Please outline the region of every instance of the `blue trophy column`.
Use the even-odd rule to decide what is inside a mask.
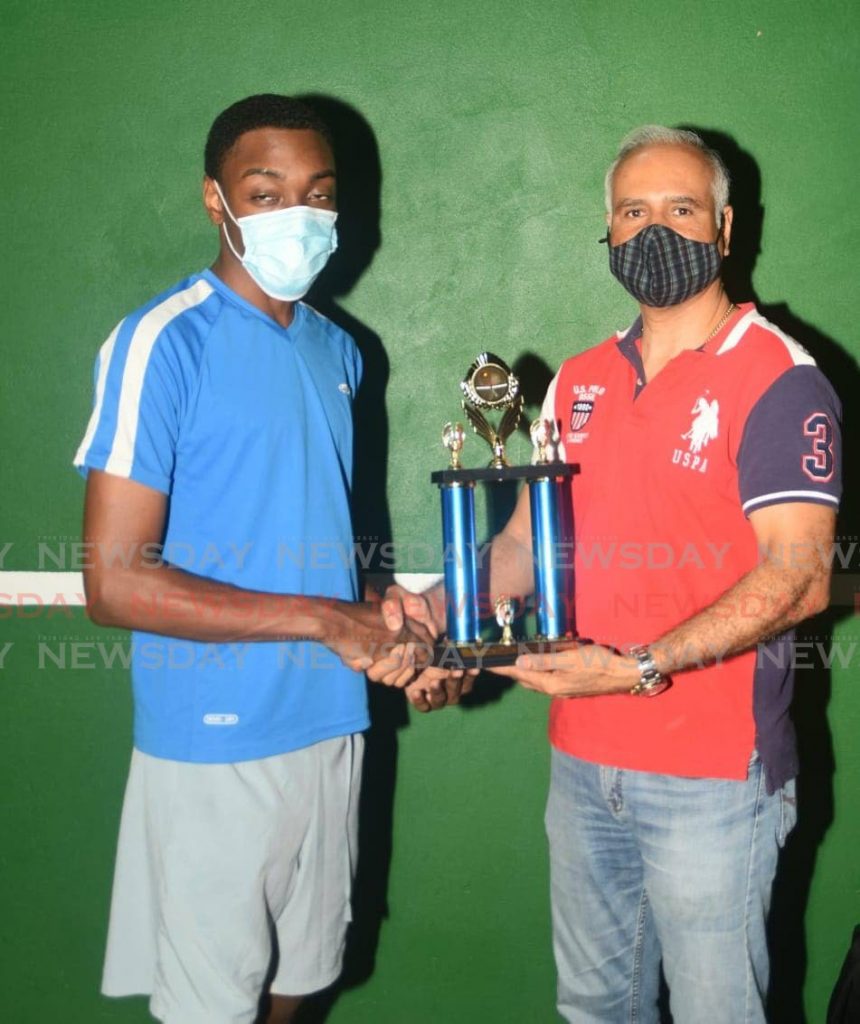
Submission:
[[[441,492],[447,629],[448,640],[456,644],[475,643],[479,638],[477,555],[474,496],[474,487],[470,484],[447,484],[440,487]]]
[[[566,604],[566,590],[561,556],[562,548],[561,544],[562,536],[559,502],[560,498],[559,487],[554,479],[543,478],[529,481],[529,488],[534,566],[537,633],[540,638],[552,640],[562,638],[568,631]]]

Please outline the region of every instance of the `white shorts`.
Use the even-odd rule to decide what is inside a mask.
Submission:
[[[119,837],[102,992],[110,996],[151,994],[150,1011],[166,1024],[253,1024],[267,977],[274,966],[272,993],[303,995],[329,986],[340,974],[356,855],[358,798],[364,737],[356,735],[327,740],[283,755],[229,764],[198,764],[155,758],[134,750],[126,791]]]

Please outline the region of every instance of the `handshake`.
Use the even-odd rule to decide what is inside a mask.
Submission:
[[[424,593],[414,594],[397,585],[389,587],[381,601],[340,605],[339,635],[325,642],[352,669],[365,672],[371,681],[405,689],[406,697],[420,711],[430,711],[458,702],[461,696],[471,690],[477,669],[450,669],[432,666],[432,647],[445,625],[445,595],[442,583]],[[640,664],[636,656],[599,644],[574,640],[562,643],[550,653],[521,653],[513,664],[491,666],[492,673],[514,680],[526,688],[556,698],[576,698],[602,695],[642,693]],[[654,645],[654,654],[660,658],[658,672],[664,677],[676,667],[667,651]]]
[[[408,700],[420,711],[431,711],[456,702],[471,689],[477,670],[437,668],[431,664],[433,645],[445,626],[444,589],[441,584],[421,594],[412,593],[397,585],[390,586],[381,600],[341,606],[342,619],[339,634],[326,643],[352,670],[365,672],[371,681],[404,689]]]

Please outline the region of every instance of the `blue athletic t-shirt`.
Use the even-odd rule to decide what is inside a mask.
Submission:
[[[170,495],[163,557],[189,572],[249,590],[356,600],[357,586],[349,505],[352,464],[352,402],[362,373],[359,353],[351,337],[310,307],[297,303],[292,323],[286,329],[251,305],[207,270],[188,278],[121,321],[104,344],[95,365],[95,407],[74,463],[85,476],[90,467],[128,478]],[[332,651],[315,642],[199,643],[137,631],[133,633],[132,674],[135,703],[134,743],[139,750],[155,756],[194,762],[227,762],[266,757],[368,727],[365,677],[346,668]]]

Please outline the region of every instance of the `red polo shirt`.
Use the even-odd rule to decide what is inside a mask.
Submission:
[[[619,649],[650,643],[713,602],[757,564],[757,541],[746,515],[756,509],[783,502],[809,501],[836,507],[839,496],[839,401],[809,354],[746,303],[702,349],[683,351],[646,384],[640,351],[640,324],[563,363],[549,391],[544,409],[558,421],[563,458],[580,466],[574,485],[576,627],[579,635]],[[774,664],[759,651],[751,651],[702,668],[674,674],[672,688],[653,700],[623,695],[554,700],[550,716],[550,740],[557,748],[583,759],[624,768],[693,777],[744,778],[754,744],[758,746],[773,786],[794,774],[794,742],[788,711],[791,694],[791,666]],[[772,597],[764,594],[731,612],[739,616],[756,614]]]

